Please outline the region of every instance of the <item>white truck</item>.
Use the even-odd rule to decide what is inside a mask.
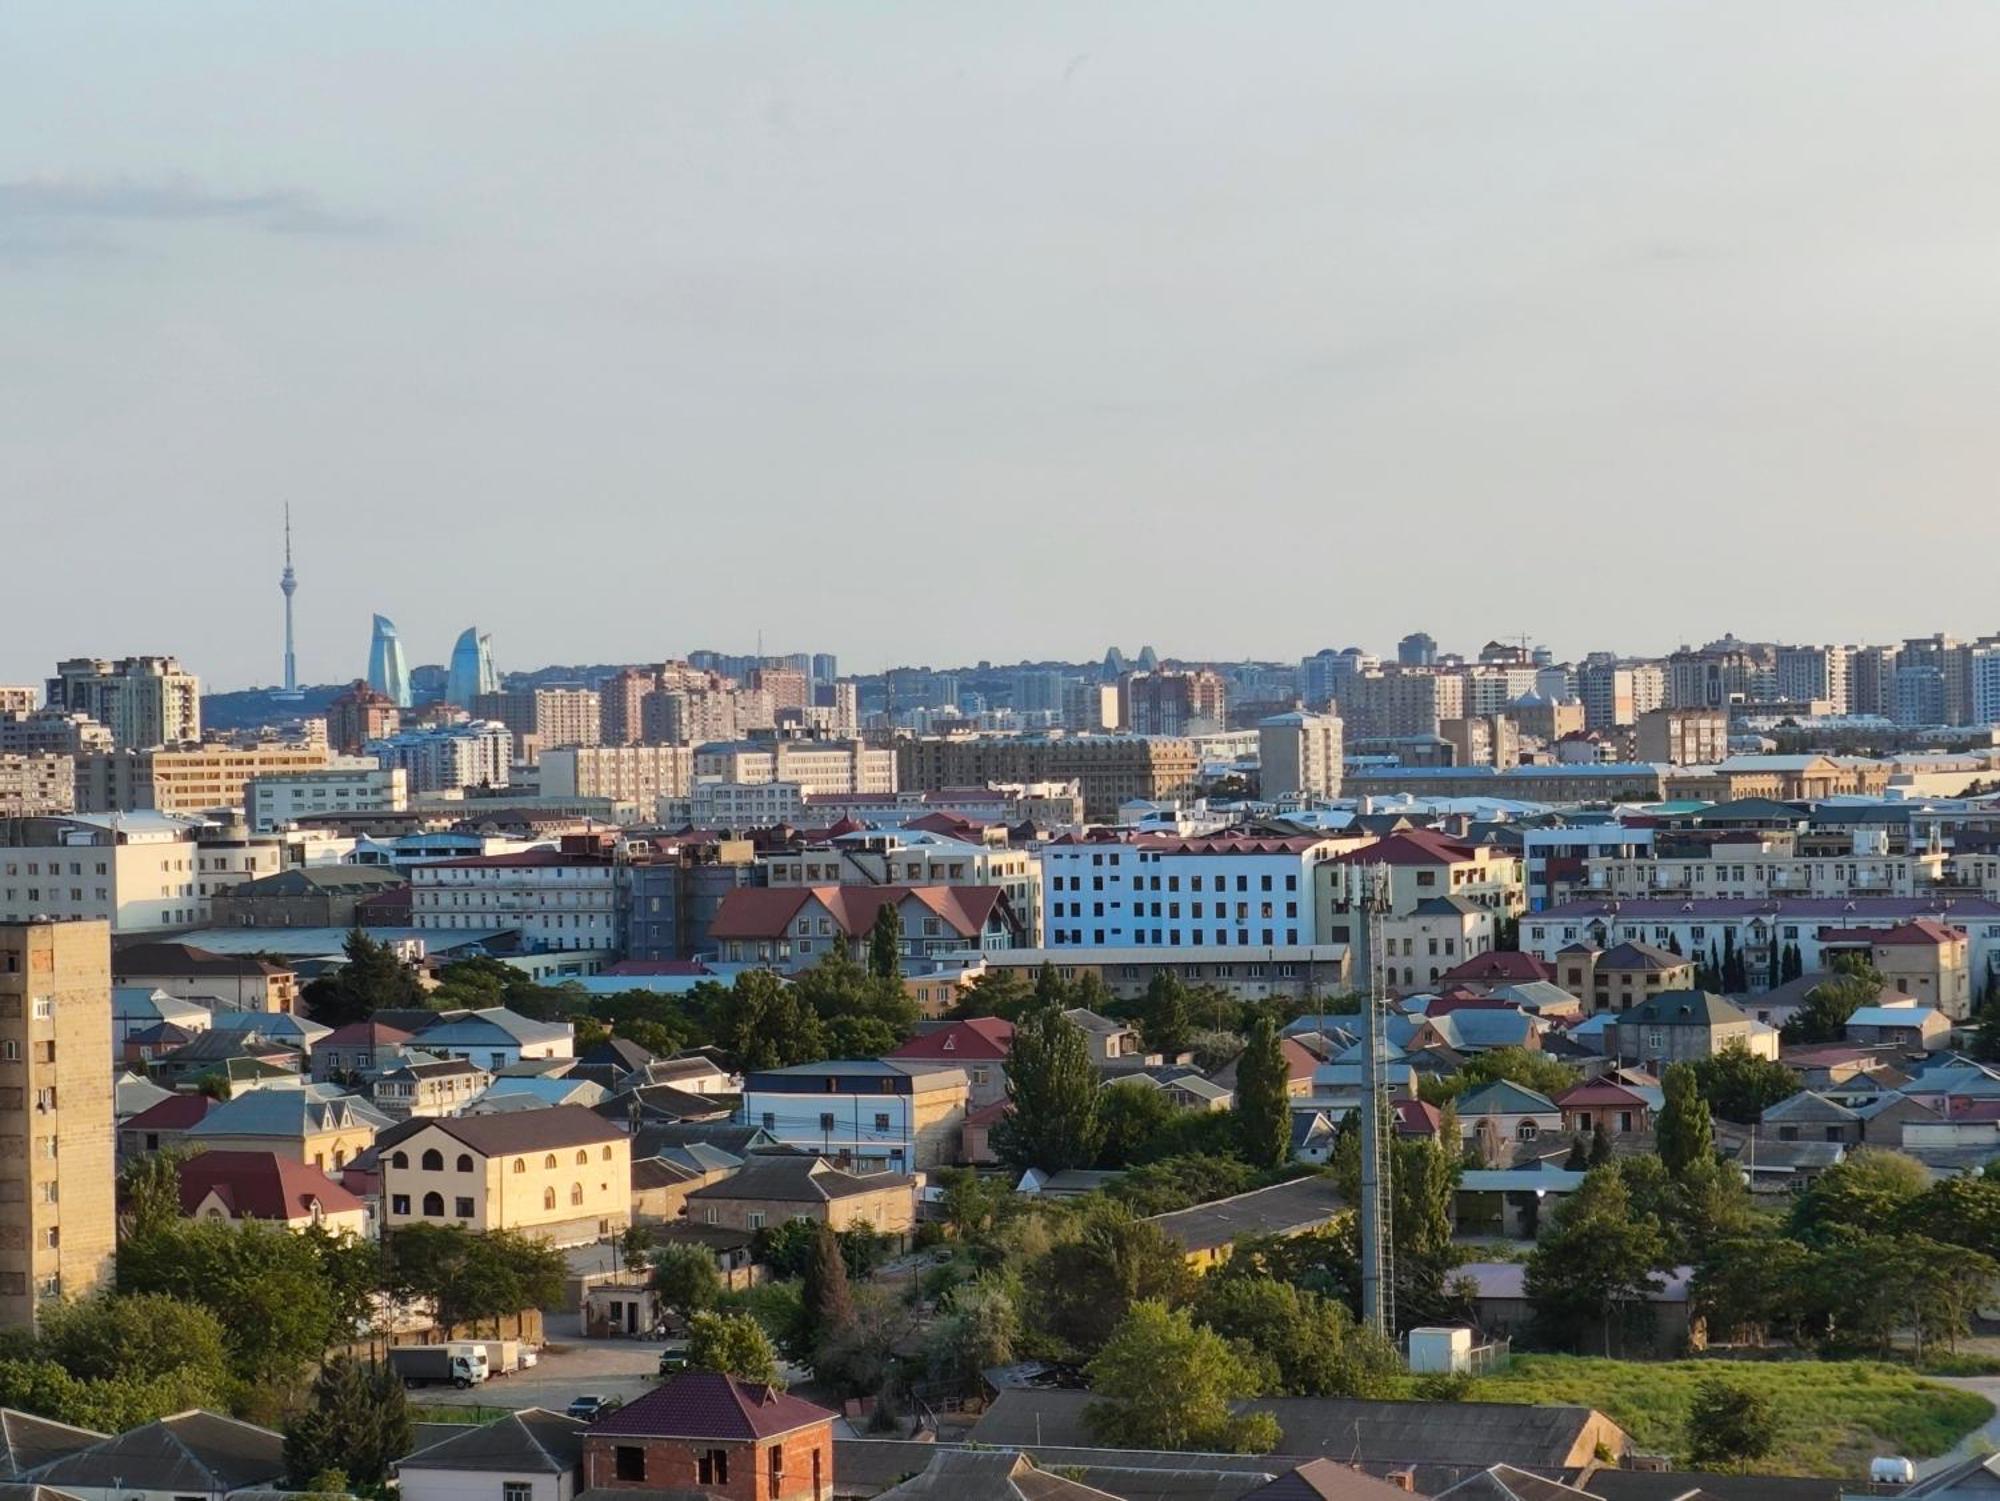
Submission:
[[[439,1345],[394,1347],[388,1352],[390,1368],[408,1388],[447,1383],[461,1389],[485,1382],[489,1378],[490,1370],[486,1349],[478,1342],[456,1341]]]
[[[469,1342],[484,1350],[487,1359],[489,1375],[494,1377],[503,1376],[535,1364],[535,1353],[517,1339],[496,1339]]]

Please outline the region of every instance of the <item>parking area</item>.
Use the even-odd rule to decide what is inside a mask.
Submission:
[[[628,1402],[653,1387],[663,1343],[640,1340],[589,1340],[581,1337],[579,1317],[570,1314],[548,1316],[545,1327],[551,1346],[544,1348],[536,1367],[493,1379],[483,1385],[461,1391],[447,1387],[430,1387],[411,1393],[412,1400],[423,1405],[473,1406],[514,1410],[535,1406],[561,1411],[579,1394],[605,1394]]]

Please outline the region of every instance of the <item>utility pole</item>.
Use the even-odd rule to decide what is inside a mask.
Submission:
[[[1362,1322],[1393,1342],[1395,1331],[1392,1207],[1391,1108],[1387,1081],[1383,1022],[1387,991],[1382,920],[1389,905],[1389,871],[1376,864],[1359,873],[1364,886],[1356,932],[1366,934],[1362,1005],[1363,1023],[1363,1084],[1360,1103],[1361,1201],[1359,1208],[1362,1282]]]

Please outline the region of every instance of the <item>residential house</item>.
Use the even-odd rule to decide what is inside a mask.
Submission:
[[[0,1482],[14,1484],[22,1476],[55,1460],[91,1447],[105,1440],[108,1435],[7,1407],[0,1407]]]
[[[1142,1048],[1137,1030],[1128,1024],[1107,1018],[1085,1008],[1066,1008],[1063,1013],[1065,1018],[1084,1032],[1093,1062],[1101,1071],[1120,1062],[1141,1056]]]
[[[568,1022],[544,1022],[528,1018],[502,1006],[461,1013],[449,1013],[437,1024],[423,1029],[413,1040],[420,1049],[435,1056],[463,1058],[493,1072],[526,1059],[568,1058],[573,1056],[573,1029]]]
[[[1817,931],[1820,953],[1829,959],[1844,953],[1865,956],[1892,989],[1939,1010],[1952,1022],[1963,1022],[1971,1016],[1974,999],[1968,937],[1963,929],[1929,917],[1922,917],[1884,929],[1829,926]]]
[[[1557,985],[1581,1000],[1591,1012],[1624,1011],[1661,992],[1694,988],[1694,962],[1664,948],[1636,941],[1626,941],[1601,950],[1579,943],[1564,948],[1556,955]]]
[[[682,1150],[674,1156],[663,1155],[633,1160],[632,1169],[632,1215],[634,1224],[658,1225],[683,1220],[687,1211],[687,1197],[695,1190],[731,1175],[742,1165],[742,1159],[714,1148],[698,1147]]]
[[[1938,1051],[1948,1045],[1952,1022],[1934,1007],[1921,1005],[1913,999],[1905,1003],[1895,1003],[1860,1007],[1848,1016],[1843,1033],[1849,1041],[1866,1046],[1885,1046],[1908,1052]]]
[[[1116,1075],[1116,1082],[1128,1082],[1159,1089],[1177,1109],[1199,1112],[1218,1112],[1231,1108],[1234,1101],[1234,1090],[1204,1077],[1190,1065],[1162,1065]]]
[[[487,1088],[464,1107],[463,1114],[487,1114],[510,1110],[537,1109],[561,1105],[572,1105],[593,1108],[605,1102],[609,1097],[603,1086],[588,1080],[569,1077],[514,1077],[495,1078]]]
[[[439,1440],[425,1444],[395,1464],[401,1501],[491,1501],[497,1485],[500,1501],[571,1501],[581,1487],[583,1438],[589,1423],[541,1408],[527,1408],[482,1425],[464,1427]]]
[[[655,1061],[650,1051],[627,1038],[609,1037],[596,1044],[580,1057],[569,1071],[567,1077],[593,1082],[607,1091],[616,1092],[635,1076],[643,1077],[647,1066]]]
[[[224,1102],[184,1131],[185,1144],[207,1151],[275,1152],[334,1176],[375,1141],[378,1132],[392,1124],[387,1117],[356,1096],[323,1093],[327,1086],[305,1086],[285,1089],[259,1089]]]
[[[1389,912],[1393,915],[1411,914],[1420,903],[1435,897],[1459,897],[1502,918],[1520,915],[1526,905],[1522,855],[1491,844],[1472,845],[1435,829],[1403,829],[1320,864],[1314,871],[1320,942],[1354,942],[1357,914],[1364,911],[1379,871],[1386,880]],[[1405,953],[1392,956],[1402,968],[1417,956]]]
[[[916,1209],[916,1178],[904,1172],[857,1174],[844,1171],[821,1157],[795,1153],[752,1153],[737,1171],[695,1189],[686,1196],[689,1222],[753,1231],[800,1218],[826,1223],[837,1231],[865,1224],[881,1233],[902,1237],[914,1229]]]
[[[382,1176],[383,1225],[388,1232],[410,1223],[455,1223],[477,1232],[513,1230],[561,1245],[589,1243],[623,1230],[632,1220],[631,1139],[621,1129],[580,1105],[562,1105],[541,1109],[474,1116],[411,1118],[383,1132],[377,1147]]]
[[[1622,1062],[1643,1064],[1657,1074],[1673,1061],[1698,1061],[1739,1043],[1755,1057],[1770,1059],[1778,1055],[1778,1036],[1772,1029],[1753,1020],[1724,997],[1702,990],[1664,991],[1615,1016],[1606,1029],[1606,1053]]]
[[[1013,1109],[1010,1101],[1001,1100],[968,1113],[961,1129],[960,1163],[975,1166],[990,1166],[998,1163],[999,1157],[992,1139],[993,1128]]]
[[[211,1077],[224,1081],[234,1093],[272,1085],[289,1088],[299,1083],[304,1054],[297,1045],[277,1042],[230,1030],[211,1029],[156,1059],[150,1066],[151,1078],[163,1085],[177,1088],[194,1086]]]
[[[1536,1238],[1543,1214],[1580,1187],[1587,1173],[1554,1167],[1548,1159],[1541,1159],[1523,1167],[1465,1168],[1460,1172],[1453,1204],[1454,1231],[1466,1236],[1493,1236],[1530,1241]]]
[[[916,1034],[886,1055],[888,1059],[929,1062],[962,1068],[969,1081],[967,1109],[975,1112],[1007,1097],[1006,1063],[1012,1047],[1014,1023],[995,1016],[949,1022],[933,1027],[921,1027]]]
[[[400,871],[381,866],[341,863],[329,863],[295,867],[236,884],[216,893],[212,901],[212,918],[217,927],[286,928],[349,928],[372,925],[367,918],[382,899],[400,897],[407,912],[409,895],[407,879]]]
[[[1331,1178],[1316,1175],[1300,1178],[1145,1219],[1184,1249],[1190,1267],[1204,1272],[1227,1261],[1238,1239],[1249,1236],[1295,1237],[1325,1229],[1353,1211]]]
[[[637,1490],[686,1494],[698,1491],[725,1501],[830,1501],[833,1485],[832,1412],[771,1387],[708,1371],[686,1371],[596,1421],[584,1438],[584,1484],[589,1491]]]
[[[1383,916],[1380,926],[1385,982],[1393,993],[1401,994],[1440,983],[1443,975],[1471,956],[1476,957],[1494,947],[1495,911],[1462,895],[1441,895],[1422,898],[1406,913]]]
[[[413,1052],[374,1075],[367,1083],[368,1095],[378,1111],[393,1120],[456,1114],[487,1088],[493,1075],[462,1058],[436,1058],[426,1053]]]
[[[1646,1319],[1608,1332],[1600,1325],[1584,1330],[1577,1347],[1594,1351],[1616,1345],[1622,1354],[1678,1354],[1686,1350],[1699,1321],[1691,1315],[1690,1290],[1693,1268],[1683,1266],[1661,1273],[1645,1296]],[[1481,1333],[1492,1339],[1521,1337],[1531,1332],[1534,1311],[1525,1286],[1526,1263],[1474,1261],[1458,1265],[1450,1276],[1469,1280],[1474,1289],[1474,1315]]]
[[[965,1069],[921,1060],[890,1058],[828,1061],[746,1073],[739,1118],[744,1124],[759,1125],[783,1145],[829,1157],[843,1166],[866,1171],[908,1172],[938,1167],[955,1161],[970,1088]]]
[[[177,1165],[182,1216],[199,1221],[239,1222],[254,1219],[298,1231],[319,1227],[364,1238],[370,1230],[369,1215],[363,1201],[310,1165],[272,1152],[221,1150],[201,1152]]]
[[[1459,1096],[1456,1105],[1461,1140],[1477,1149],[1483,1161],[1497,1166],[1513,1162],[1520,1147],[1530,1147],[1562,1132],[1563,1112],[1548,1096],[1508,1080],[1498,1079],[1474,1087]]]
[[[119,1125],[118,1157],[122,1163],[142,1154],[182,1149],[187,1130],[207,1116],[221,1102],[206,1095],[173,1093]]]
[[[295,972],[282,964],[254,956],[222,953],[187,943],[162,941],[127,944],[113,951],[114,985],[163,991],[178,998],[201,998],[205,1004],[223,1009],[268,1012],[291,1012],[298,1009],[298,984]]]
[[[343,1082],[385,1071],[411,1052],[412,1034],[382,1021],[370,1019],[349,1023],[330,1031],[318,1039],[311,1053],[310,1066],[311,1077],[318,1082]]]
[[[1663,1092],[1656,1086],[1631,1085],[1606,1078],[1584,1082],[1557,1096],[1554,1102],[1561,1112],[1563,1131],[1576,1136],[1591,1135],[1600,1125],[1610,1137],[1650,1134],[1663,1103]]]
[[[283,1434],[212,1412],[193,1410],[161,1418],[40,1465],[17,1478],[87,1501],[215,1501],[252,1490],[277,1486],[286,1473]]]
[[[1278,1042],[1286,1073],[1286,1094],[1292,1100],[1304,1100],[1311,1094],[1314,1074],[1321,1061],[1307,1046],[1295,1037],[1281,1037]],[[1208,1075],[1211,1082],[1233,1095],[1237,1087],[1241,1058],[1239,1053]]]
[[[1801,1091],[1768,1107],[1762,1112],[1755,1133],[1760,1138],[1770,1138],[1781,1142],[1820,1141],[1857,1145],[1864,1139],[1861,1113],[1812,1090]]]
[[[885,905],[894,906],[902,922],[904,957],[924,961],[963,960],[1024,945],[1025,922],[999,886],[831,886],[785,888],[739,887],[724,895],[708,933],[722,961],[790,969],[808,967],[824,954],[842,951],[858,961],[864,959],[876,916]]]
[[[111,1041],[113,1062],[130,1061],[125,1048],[135,1035],[171,1026],[189,1040],[208,1029],[211,1024],[211,1008],[203,1002],[178,997],[158,987],[117,985],[113,988],[111,1000]]]

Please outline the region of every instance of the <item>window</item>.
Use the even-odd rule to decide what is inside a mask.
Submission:
[[[585,1165],[588,1161],[588,1155],[587,1150],[581,1149],[577,1151],[575,1160],[578,1165]]]
[[[819,1117],[819,1128],[824,1134],[833,1131],[835,1120],[833,1113],[822,1113]]]
[[[703,1486],[719,1486],[728,1484],[728,1451],[724,1449],[708,1449],[699,1452],[697,1464],[697,1483]]]
[[[556,1208],[557,1198],[555,1190],[551,1187],[544,1190],[543,1205],[545,1210],[552,1210]]]
[[[472,1157],[468,1154],[461,1154],[457,1157],[455,1167],[457,1172],[464,1173],[470,1173],[474,1170]]]
[[[474,1215],[474,1198],[467,1196],[457,1196],[455,1202],[455,1214],[458,1219],[471,1219]]]
[[[614,1154],[611,1145],[605,1145],[602,1149],[601,1154],[602,1160],[607,1161],[613,1160]]]
[[[635,1446],[617,1446],[614,1450],[614,1470],[617,1479],[627,1481],[643,1481],[646,1477],[645,1453],[643,1448]]]
[[[433,1217],[442,1218],[444,1214],[444,1202],[442,1194],[434,1191],[425,1194],[422,1201],[422,1212],[425,1217]]]
[[[1536,1122],[1532,1120],[1523,1120],[1517,1128],[1517,1139],[1524,1142],[1534,1141],[1538,1138],[1539,1128]]]
[[[580,1183],[573,1183],[570,1192],[570,1202],[572,1206],[580,1206],[584,1201],[584,1189]]]
[[[874,1118],[874,1129],[878,1131],[887,1131],[890,1127],[890,1116],[886,1113],[875,1113]]]
[[[516,1158],[513,1164],[513,1172],[517,1174],[524,1173],[526,1170],[525,1158]]]
[[[502,1501],[532,1501],[532,1487],[530,1483],[522,1482],[502,1482]]]
[[[391,1196],[391,1215],[407,1217],[410,1213],[410,1197],[406,1194],[396,1194]]]
[[[557,1167],[557,1159],[552,1153],[545,1156],[544,1165],[545,1169],[553,1169]]]
[[[422,1169],[426,1171],[441,1171],[445,1165],[442,1153],[436,1149],[427,1149],[422,1155],[420,1164]]]
[[[402,1171],[410,1166],[407,1154],[401,1151],[397,1151],[391,1155],[390,1162],[391,1166]]]
[[[775,1496],[781,1491],[783,1475],[783,1443],[773,1443],[768,1450],[768,1475],[770,1492]]]

